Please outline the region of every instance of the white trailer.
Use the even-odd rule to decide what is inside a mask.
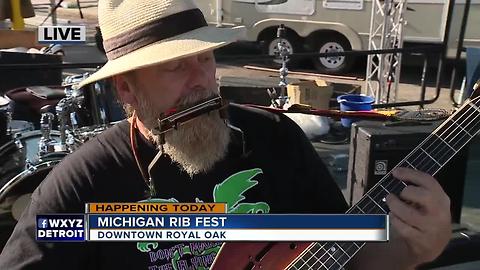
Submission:
[[[286,45],[294,52],[331,52],[349,50],[368,50],[368,37],[370,29],[371,8],[372,0],[202,0],[195,0],[203,12],[209,23],[222,27],[245,25],[247,30],[246,41],[260,42],[265,53],[274,54],[276,50],[276,32],[278,25],[284,24],[287,29],[287,38]],[[404,41],[418,43],[442,43],[448,8],[448,0],[408,0],[405,16]],[[464,46],[480,46],[480,0],[472,0],[467,28],[464,41]],[[332,73],[342,73],[348,71],[354,61],[354,57],[332,57],[313,59],[314,66],[321,72]],[[459,31],[464,8],[465,0],[457,0],[453,14],[451,40],[455,41]],[[454,57],[453,48],[448,54]]]

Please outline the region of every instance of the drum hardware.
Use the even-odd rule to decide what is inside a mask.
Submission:
[[[51,138],[50,133],[52,129],[52,122],[54,118],[53,114],[49,112],[42,112],[40,123],[41,131],[42,136],[39,142],[39,148],[38,153],[39,157],[40,157],[46,154],[51,153],[55,151],[55,147],[56,141]]]
[[[76,89],[74,86],[87,77],[88,77],[88,73],[84,73],[86,74],[69,76],[65,80],[63,85],[65,86],[65,97],[59,101],[55,107],[55,112],[58,122],[58,128],[60,132],[60,142],[54,144],[57,151],[67,152],[71,152],[76,149],[75,145],[80,141],[75,139],[76,130],[80,128],[79,123],[78,111],[83,110],[84,96],[81,89]]]
[[[67,151],[69,146],[73,143],[71,139],[68,138],[72,136],[71,130],[75,131],[78,127],[78,121],[76,111],[81,108],[81,104],[83,100],[83,97],[73,93],[66,90],[67,96],[59,101],[56,106],[55,109],[59,125],[58,126],[60,133],[60,142],[59,146],[62,151]]]
[[[18,134],[22,134],[21,133],[34,130],[34,124],[30,122],[21,120],[10,120],[7,134],[12,137],[15,137],[17,133]]]
[[[74,87],[77,84],[89,76],[88,72],[81,75],[76,75],[70,76],[65,79],[65,91],[66,97],[58,103],[56,111],[59,118],[59,122],[63,123],[63,128],[68,129],[68,123],[70,123],[70,128],[74,129],[78,128],[78,121],[79,123],[77,112],[83,108],[84,98],[84,94],[82,93],[82,89],[78,89]]]
[[[288,49],[286,45],[282,42],[286,35],[285,28],[282,23],[277,30],[277,38],[279,38],[279,41],[277,45],[279,50],[279,54],[282,64],[281,68],[279,69],[280,77],[279,87],[280,89],[280,93],[279,95],[275,89],[276,88],[266,89],[271,99],[272,105],[275,108],[283,108],[286,103],[288,103],[289,97],[287,96],[286,89],[288,84],[287,79],[288,72],[287,63],[289,60],[289,56],[291,53]]]
[[[9,103],[8,99],[4,98],[0,96],[0,143],[6,142],[7,138],[7,133],[9,120],[8,111],[8,107],[7,107]]]
[[[0,96],[0,133],[1,131],[0,138],[1,138],[0,142],[3,142],[10,134],[10,124],[12,120],[12,115],[10,107],[10,100],[6,97]]]
[[[60,140],[60,145],[63,150],[67,150],[67,143],[66,124],[67,126],[66,119],[67,119],[66,106],[65,101],[66,103],[66,98],[60,100],[57,104],[55,108],[56,113],[59,124]]]
[[[109,86],[108,81],[99,81],[80,88],[75,87],[79,82],[89,76],[87,72],[85,74],[67,77],[64,82],[66,97],[58,102],[55,111],[58,119],[61,138],[61,144],[64,149],[68,149],[73,152],[77,147],[105,130],[117,121],[125,118],[121,112],[120,115],[121,119],[115,119],[119,117],[114,105],[113,96],[108,94]]]
[[[84,74],[72,75],[68,76],[65,78],[63,83],[62,86],[67,87],[69,88],[67,89],[66,87],[66,93],[67,95],[74,90],[75,87],[70,87],[76,85],[80,82],[85,79],[89,76],[89,73],[82,73]],[[67,91],[68,90],[70,91]]]
[[[11,101],[8,97],[4,97],[0,96],[0,143],[10,140],[18,133],[34,130],[34,126],[33,123],[21,120],[13,120],[12,117],[13,114],[10,102]]]
[[[92,117],[93,119],[94,125],[107,125],[108,121],[106,116],[105,105],[102,101],[106,100],[105,99],[105,91],[100,82],[95,82],[91,88],[91,92],[90,94],[96,97],[101,97],[99,98],[91,98]]]
[[[50,130],[49,138],[50,136],[49,151],[51,152],[41,152],[40,150],[41,141],[44,136],[41,130],[34,130],[17,135],[16,141],[22,145],[24,154],[23,158],[25,161],[25,165],[21,169],[27,168],[49,160],[54,156],[64,156],[73,151],[69,149],[65,150],[60,148],[59,132],[56,130]]]

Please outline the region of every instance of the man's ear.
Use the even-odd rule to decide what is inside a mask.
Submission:
[[[137,107],[137,101],[136,99],[134,86],[132,82],[131,83],[132,80],[128,75],[124,74],[120,74],[112,77],[113,84],[114,84],[117,91],[118,97],[122,103],[132,105],[130,106]]]

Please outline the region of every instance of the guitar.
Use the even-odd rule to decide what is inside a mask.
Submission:
[[[252,242],[245,243],[231,242],[223,245],[211,268],[215,270],[226,269],[236,270],[259,269],[287,269],[291,270],[308,269],[337,270],[343,268],[365,244],[364,242],[297,242],[293,243],[283,242],[260,243]],[[480,90],[477,83],[472,96],[453,114],[447,119],[399,163],[396,167],[406,167],[425,172],[433,176],[475,136],[480,130]],[[390,171],[357,202],[345,213],[354,214],[387,214],[389,210],[384,199],[389,193],[398,194],[408,185],[404,182],[394,178]]]

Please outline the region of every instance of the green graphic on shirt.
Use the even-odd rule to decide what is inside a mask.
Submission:
[[[239,203],[245,199],[243,194],[248,190],[257,185],[259,181],[253,180],[255,176],[262,173],[261,169],[257,168],[243,171],[234,174],[221,183],[216,185],[213,192],[214,202],[225,202],[227,205],[227,213],[269,213],[270,207],[265,202],[249,203]]]
[[[222,202],[227,204],[227,213],[269,213],[270,207],[267,203],[263,202],[249,203],[241,203],[246,199],[244,193],[258,184],[258,182],[252,178],[264,172],[259,168],[241,171],[232,175],[219,184],[215,185],[213,192],[213,202]],[[183,255],[203,256],[214,253],[217,254],[220,249],[220,246],[213,247],[206,249],[201,252],[196,252],[191,250],[189,245],[183,247],[183,252],[175,251],[171,262],[174,269],[178,270],[177,263]],[[137,242],[137,249],[142,252],[149,252],[156,249],[158,246],[158,242]],[[175,198],[165,199],[151,199],[146,201],[152,202],[167,203],[175,203],[179,201]],[[198,270],[206,270],[207,268],[200,266]],[[204,202],[197,198],[195,202]]]

